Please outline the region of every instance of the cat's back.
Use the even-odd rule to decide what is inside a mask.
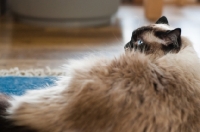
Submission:
[[[75,94],[66,109],[68,109],[64,114],[69,122],[73,121],[73,123],[68,127],[72,129],[78,128],[85,131],[113,131],[117,132],[124,131],[128,131],[126,132],[137,130],[137,132],[144,131],[148,132],[157,131],[169,132],[170,131],[178,131],[183,130],[188,127],[194,130],[200,127],[194,123],[200,122],[198,118],[199,112],[199,99],[200,92],[196,88],[198,84],[191,84],[187,82],[188,77],[184,76],[182,71],[176,71],[177,67],[170,69],[171,70],[166,69],[166,65],[162,66],[160,62],[151,62],[146,55],[139,53],[122,54],[124,55],[103,64],[99,64],[95,65],[88,71],[83,74],[76,74],[74,81],[70,86],[77,89],[77,94]]]
[[[200,129],[199,122],[200,110],[199,106],[200,98],[200,78],[198,75],[198,69],[196,65],[199,60],[194,58],[186,66],[185,60],[189,60],[191,58],[185,58],[181,55],[183,54],[190,57],[195,57],[195,53],[193,56],[192,50],[181,52],[178,54],[172,54],[163,58],[153,61],[150,60],[148,55],[136,52],[126,53],[114,59],[97,58],[74,62],[68,67],[69,71],[69,77],[65,77],[60,81],[58,86],[52,88],[35,91],[32,91],[22,97],[17,98],[12,103],[13,106],[10,109],[10,117],[18,123],[18,125],[28,126],[42,132],[49,131],[55,132],[59,131],[74,132],[130,132],[134,131],[141,132],[198,132]]]

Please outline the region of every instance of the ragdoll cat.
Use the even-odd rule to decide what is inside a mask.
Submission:
[[[189,40],[181,36],[181,28],[172,29],[169,25],[166,17],[161,17],[156,23],[148,26],[144,26],[133,31],[131,41],[125,46],[126,52],[112,59],[101,57],[88,58],[72,62],[67,69],[69,75],[60,79],[56,85],[45,89],[29,91],[22,96],[9,97],[1,95],[1,105],[0,132],[68,132],[200,132],[200,61]]]

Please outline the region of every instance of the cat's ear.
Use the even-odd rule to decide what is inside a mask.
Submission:
[[[160,17],[156,22],[156,24],[165,24],[169,25],[167,18],[164,16]]]
[[[169,39],[170,43],[173,43],[175,45],[173,46],[180,47],[181,45],[181,41],[180,43],[181,39],[181,28],[177,28],[173,30],[167,32],[167,38]]]

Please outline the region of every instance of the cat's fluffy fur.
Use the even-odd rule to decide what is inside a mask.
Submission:
[[[182,45],[179,53],[169,53],[156,58],[151,56],[151,54],[147,54],[135,51],[125,53],[113,59],[102,58],[100,57],[88,58],[81,61],[80,60],[72,62],[67,68],[69,75],[57,81],[57,85],[47,89],[28,91],[25,95],[18,97],[16,96],[9,100],[9,106],[6,110],[6,120],[12,121],[15,126],[24,126],[33,129],[38,132],[134,132],[200,132],[200,61],[190,42],[186,38],[182,37]]]

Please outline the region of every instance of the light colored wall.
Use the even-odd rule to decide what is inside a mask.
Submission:
[[[165,0],[166,3],[174,3],[178,0]],[[196,0],[186,0],[186,2],[190,3],[194,3],[198,1]]]

